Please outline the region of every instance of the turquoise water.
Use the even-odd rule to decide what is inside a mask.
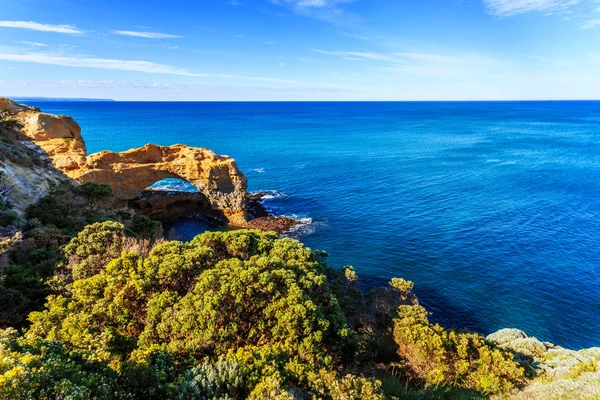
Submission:
[[[267,204],[279,213],[309,219],[313,222],[292,234],[310,247],[328,251],[331,266],[354,265],[366,285],[378,284],[397,275],[414,281],[419,298],[438,321],[446,325],[474,329],[485,334],[503,327],[516,327],[542,339],[573,348],[600,345],[600,102],[323,103],[47,103],[34,104],[48,112],[70,114],[80,123],[90,153],[105,149],[119,151],[151,142],[167,145],[177,143],[206,147],[235,158],[249,180],[250,191],[273,191]]]

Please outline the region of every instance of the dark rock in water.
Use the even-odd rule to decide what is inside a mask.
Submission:
[[[273,231],[281,234],[282,233],[290,230],[294,226],[302,224],[302,222],[289,217],[282,216],[276,217],[277,216],[267,215],[269,216],[264,216],[253,219],[248,222],[249,227],[266,231]]]
[[[215,209],[205,195],[199,192],[164,191],[160,190],[146,190],[135,199],[129,201],[128,206],[137,215],[144,215],[167,224],[164,229],[168,238],[171,231],[176,231],[184,237],[188,237],[190,232],[197,228],[198,223],[212,227],[218,227],[227,223],[227,219]],[[262,204],[262,200],[268,193],[247,194],[246,214],[248,219],[246,224],[231,225],[232,228],[250,228],[281,233],[287,232],[294,226],[302,224],[302,222],[286,216],[275,216]]]
[[[266,231],[273,231],[280,234],[288,231],[294,226],[302,224],[302,222],[286,216],[275,216],[261,201],[270,193],[259,192],[257,193],[247,193],[246,196],[247,200],[246,211],[248,218],[248,224],[250,228],[260,229]]]
[[[261,217],[266,217],[272,215],[262,202],[267,193],[260,192],[258,193],[247,193],[246,196],[247,198],[246,211],[248,219],[251,220]]]

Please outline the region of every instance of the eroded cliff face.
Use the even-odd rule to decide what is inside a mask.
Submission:
[[[54,167],[50,158],[45,151],[23,134],[21,127],[15,120],[5,119],[6,115],[0,109],[0,200],[12,204],[13,210],[22,215],[27,207],[36,203],[50,192],[51,188],[70,179]]]
[[[130,200],[138,196],[147,187],[164,178],[180,178],[188,181],[206,196],[215,212],[220,212],[231,224],[246,225],[246,198],[247,180],[232,158],[225,156],[219,156],[209,149],[191,147],[184,145],[160,146],[151,144],[119,153],[105,151],[88,156],[79,125],[70,117],[42,113],[39,109],[18,104],[8,99],[0,98],[0,110],[16,120],[20,124],[22,133],[47,154],[56,168],[71,178],[81,183],[92,181],[110,185],[116,197],[124,201]]]

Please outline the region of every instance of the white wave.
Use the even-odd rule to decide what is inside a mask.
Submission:
[[[303,223],[290,228],[288,232],[284,233],[284,236],[296,239],[300,239],[316,232],[320,228],[327,225],[323,222],[315,222],[312,218],[305,217],[303,218],[297,219]]]
[[[264,173],[265,171],[265,169],[263,168],[256,168],[249,170],[255,172],[260,173]]]
[[[288,194],[284,193],[285,192],[280,192],[276,190],[268,190],[264,191],[262,191],[258,192],[263,194],[261,200],[270,200],[288,197]]]

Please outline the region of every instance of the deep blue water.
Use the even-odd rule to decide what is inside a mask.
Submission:
[[[474,329],[485,334],[504,327],[516,327],[542,339],[573,348],[600,345],[600,102],[328,103],[47,103],[37,103],[45,112],[70,114],[80,123],[90,153],[106,149],[120,151],[150,142],[166,145],[180,143],[208,148],[234,157],[249,180],[250,191],[271,190],[277,195],[268,204],[280,213],[313,219],[312,223],[294,234],[310,247],[328,251],[332,266],[353,265],[368,285],[399,276],[414,280],[420,301],[434,313],[432,318],[445,324]]]

